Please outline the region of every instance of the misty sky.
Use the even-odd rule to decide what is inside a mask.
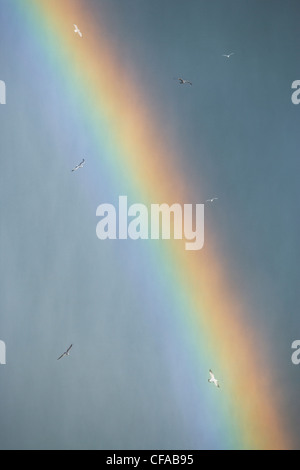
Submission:
[[[0,106],[1,138],[0,207],[0,339],[7,345],[7,366],[0,366],[0,449],[213,449],[223,447],[227,428],[207,426],[208,412],[194,384],[188,391],[189,377],[183,345],[177,344],[166,302],[159,287],[161,280],[152,267],[147,268],[145,245],[129,241],[108,241],[103,244],[96,237],[96,207],[103,202],[113,202],[129,188],[127,180],[118,188],[110,188],[109,177],[99,173],[99,187],[88,188],[95,172],[92,163],[98,151],[89,138],[89,131],[80,118],[77,103],[64,99],[62,81],[41,54],[35,32],[23,27],[12,0],[0,0],[0,79],[6,82],[8,104]],[[124,69],[130,64],[137,80],[143,84],[154,110],[165,124],[160,131],[166,141],[178,142],[184,153],[176,163],[193,189],[199,203],[214,195],[220,199],[207,212],[205,221],[208,232],[213,233],[230,270],[231,284],[252,314],[251,322],[265,341],[266,361],[275,365],[272,375],[274,395],[281,401],[287,425],[298,448],[300,431],[299,408],[300,367],[291,363],[291,343],[300,337],[299,254],[300,227],[299,214],[299,135],[300,107],[291,103],[291,82],[300,79],[299,59],[300,55],[299,1],[295,0],[129,0],[83,0],[95,17],[104,15]],[[56,359],[72,342],[74,346],[70,358],[57,363]],[[193,87],[181,88],[173,78],[180,76],[192,81]],[[86,167],[75,174],[70,171],[84,156],[87,160]],[[221,54],[235,52],[229,61]]]

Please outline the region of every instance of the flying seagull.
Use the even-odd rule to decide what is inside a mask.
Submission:
[[[210,379],[208,379],[209,384],[210,383],[212,383],[218,388],[220,388],[219,382],[215,377],[212,371],[212,370],[209,371],[210,375]]]
[[[69,352],[71,349],[73,345],[71,344],[67,350],[68,351],[66,351],[56,360],[59,360],[66,356],[70,356]]]
[[[218,198],[214,197],[216,198],[212,198],[205,201],[207,202],[211,202],[211,203],[215,201],[216,200],[218,200]]]
[[[233,55],[235,54],[233,53],[229,53],[231,54],[224,54],[221,56],[228,58],[228,59]]]
[[[72,172],[76,171],[80,168],[84,168],[83,167],[85,163],[85,159],[83,158],[82,162],[79,163],[76,167],[72,169]]]
[[[178,78],[179,83],[182,84],[187,84],[192,85],[192,82],[191,82],[187,80],[181,79],[183,78]]]
[[[83,36],[81,32],[76,24],[74,24],[74,29],[75,27],[74,32],[77,33],[78,33],[78,34],[82,39]]]

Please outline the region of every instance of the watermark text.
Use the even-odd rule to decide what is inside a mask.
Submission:
[[[0,340],[0,365],[5,365],[6,363],[6,346],[4,342]]]
[[[294,350],[295,350],[292,355],[291,359],[293,364],[295,365],[299,365],[300,363],[300,340],[295,340],[292,344],[291,348]]]
[[[183,207],[177,203],[170,206],[167,204],[151,204],[150,211],[145,204],[133,204],[128,207],[128,203],[127,196],[119,196],[119,205],[118,210],[111,204],[103,204],[99,205],[96,211],[96,216],[101,218],[97,225],[96,230],[97,237],[101,240],[114,239],[150,240],[159,240],[157,239],[169,240],[172,238],[175,240],[186,240],[185,249],[193,251],[202,249],[204,245],[204,204],[196,204],[194,209],[192,204],[184,204]]]
[[[291,100],[292,98],[292,103],[295,105],[299,105],[300,103],[300,80],[297,80],[292,83],[292,89],[296,90],[292,93],[292,95]]]
[[[4,81],[0,80],[0,104],[6,104],[6,85]]]

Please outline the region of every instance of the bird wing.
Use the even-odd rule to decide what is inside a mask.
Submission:
[[[215,379],[214,375],[212,371],[213,370],[209,370],[210,375],[211,379]]]
[[[73,346],[72,343],[67,350],[67,353],[70,351]]]
[[[75,171],[79,169],[85,162],[84,158],[81,163],[80,161],[80,164],[79,164],[71,171]]]
[[[58,360],[62,359],[65,355],[65,353],[64,353],[56,360]]]

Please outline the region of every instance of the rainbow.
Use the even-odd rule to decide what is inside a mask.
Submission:
[[[29,35],[57,73],[58,82],[71,102],[79,103],[80,118],[85,121],[89,136],[102,157],[94,156],[96,167],[106,172],[106,185],[114,188],[123,187],[125,178],[128,198],[133,202],[154,203],[187,203],[194,199],[193,191],[174,162],[181,153],[174,143],[164,141],[161,135],[160,117],[156,113],[151,101],[129,68],[125,70],[121,67],[118,51],[114,48],[112,38],[105,23],[105,7],[100,21],[95,21],[91,11],[87,11],[84,2],[77,0],[14,0],[14,9],[22,22],[26,22]],[[205,380],[211,366],[219,377],[226,379],[226,385],[214,406],[226,430],[218,447],[226,449],[287,449],[292,447],[280,407],[273,397],[271,387],[271,376],[257,377],[261,368],[272,370],[270,365],[264,363],[263,339],[257,334],[241,299],[228,278],[225,258],[218,251],[218,245],[212,234],[206,234],[206,247],[200,252],[186,252],[182,242],[157,243],[147,242],[143,245],[150,269],[158,276],[167,295],[171,321],[176,325],[178,336],[186,343],[187,359],[196,386]],[[72,28],[73,23],[79,23],[84,35],[83,41],[74,34]],[[211,405],[211,389],[200,398]],[[96,187],[96,176],[91,175],[90,188]]]

